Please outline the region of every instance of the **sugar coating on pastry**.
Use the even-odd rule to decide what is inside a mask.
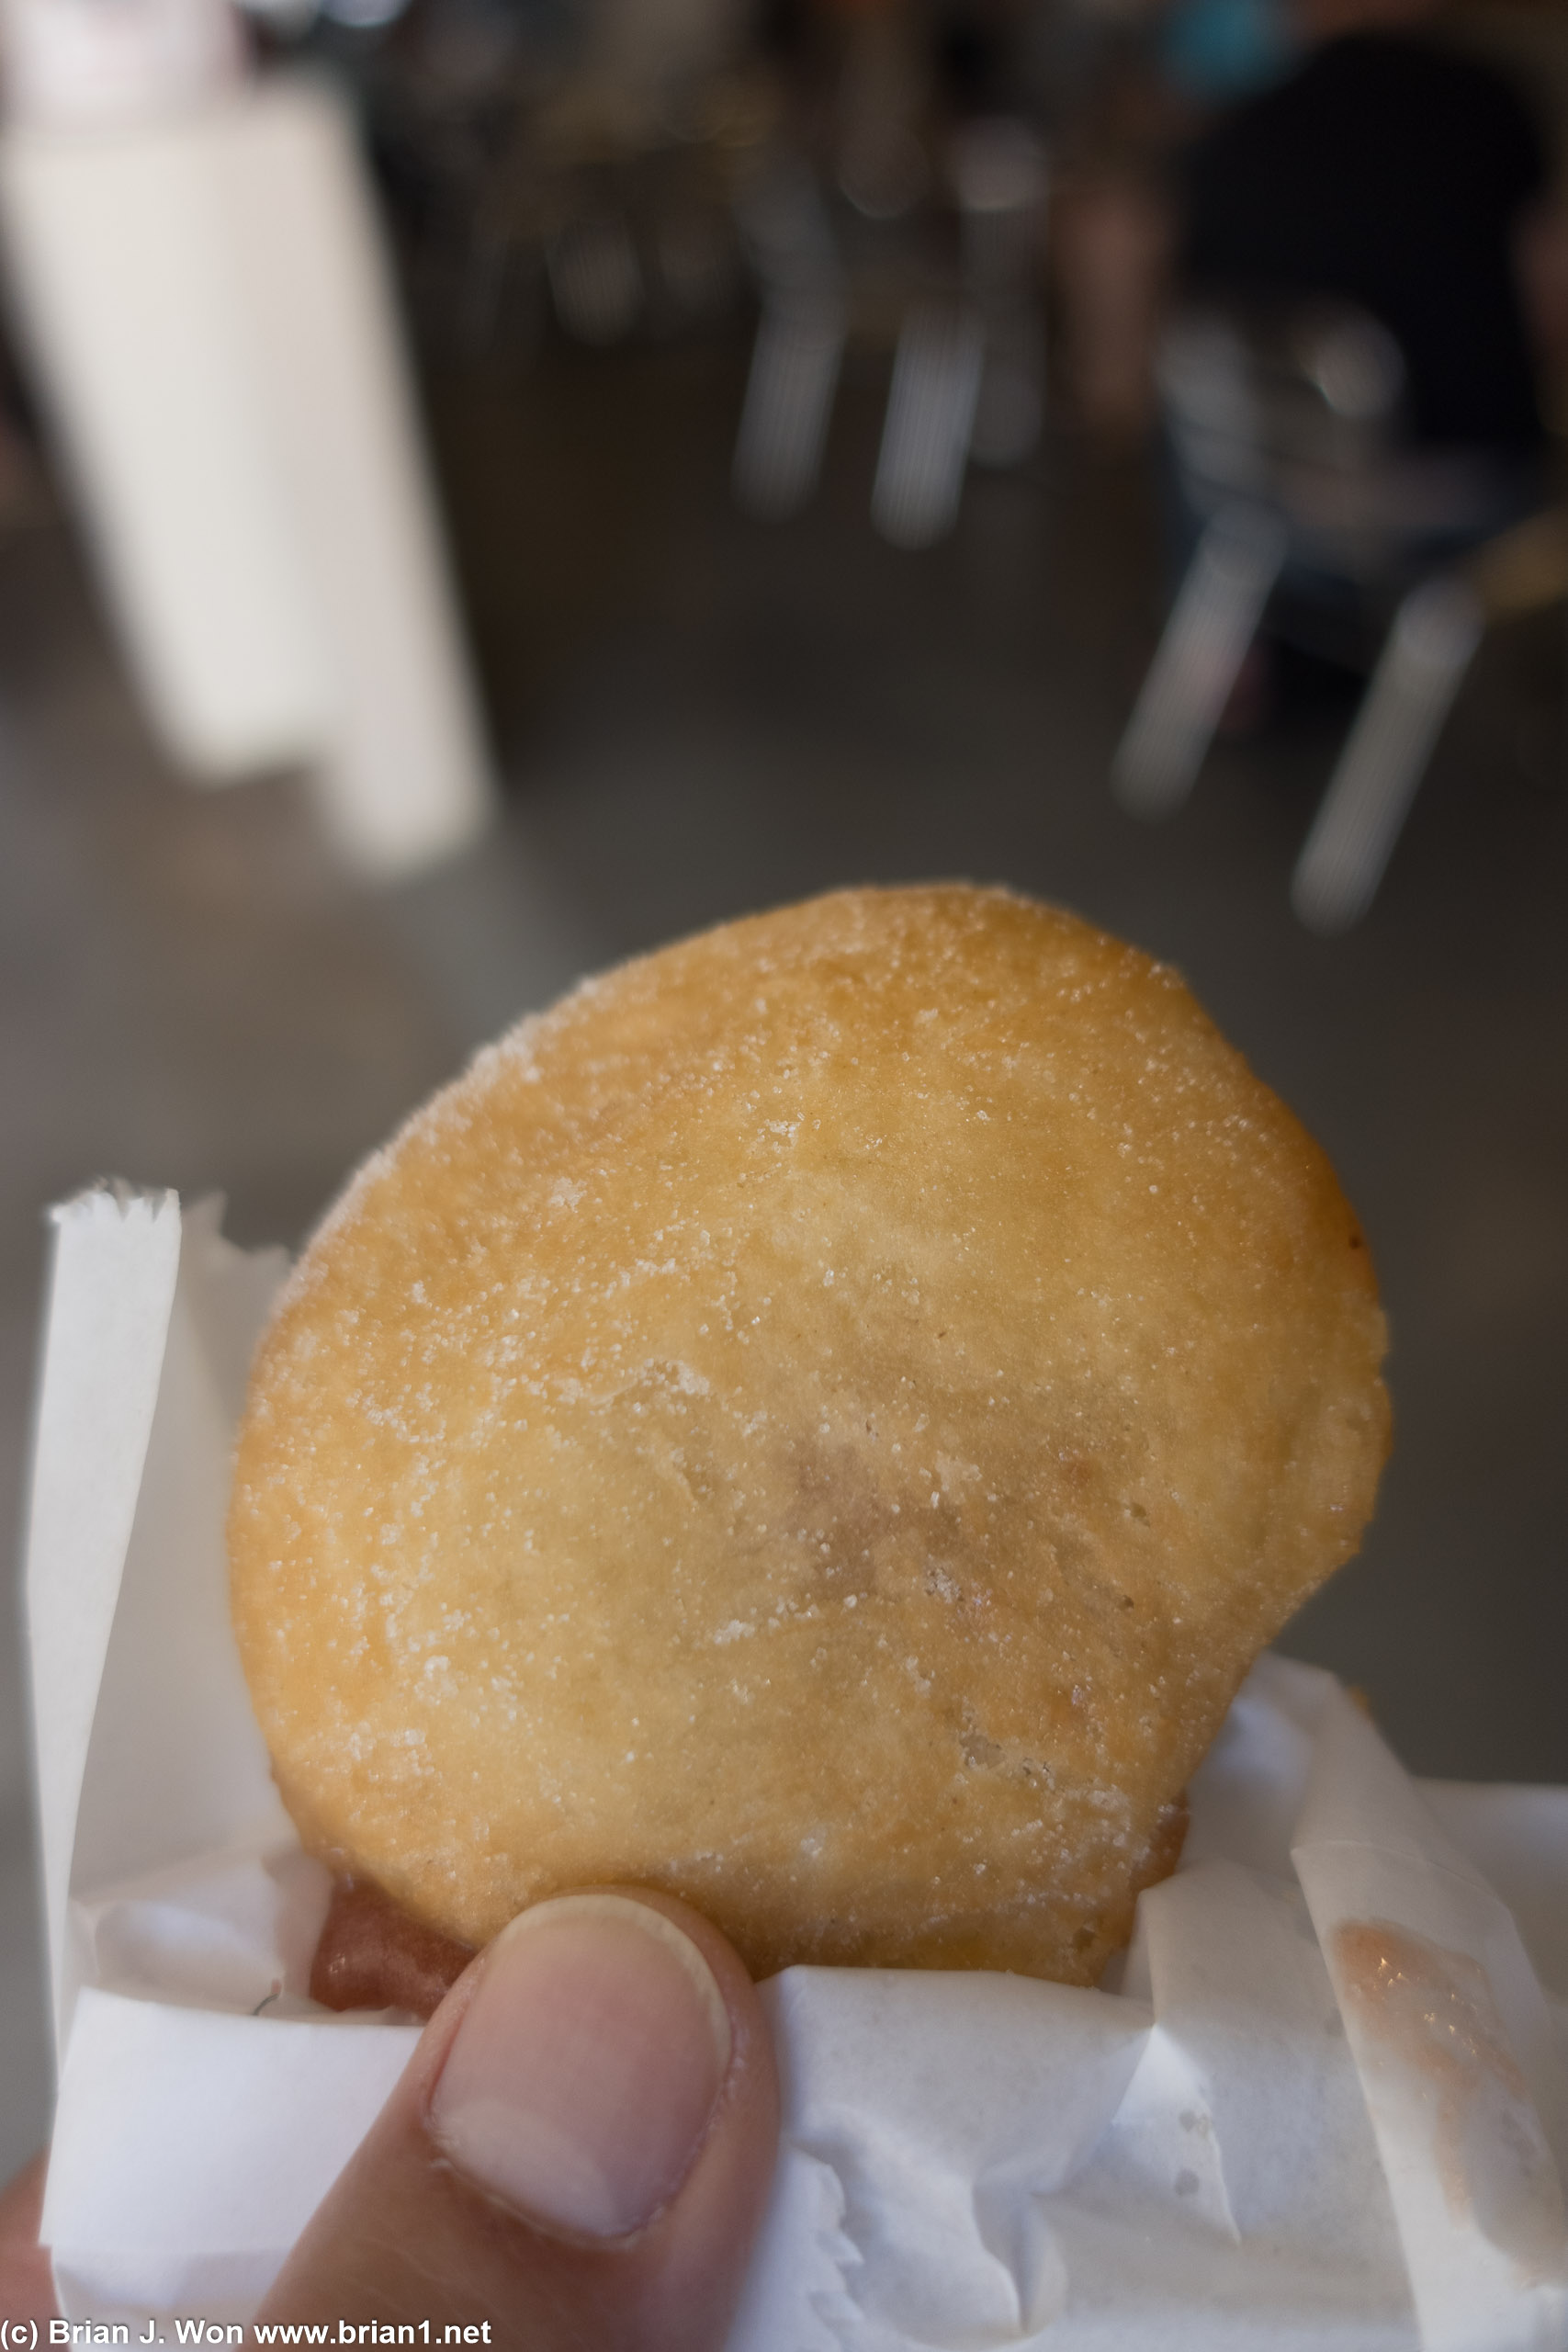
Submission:
[[[230,1523],[233,1618],[280,1790],[309,1847],[446,1934],[478,1945],[528,1903],[568,1886],[622,1882],[667,1888],[710,1914],[760,1973],[794,1962],[1006,1969],[1088,1983],[1128,1934],[1135,1892],[1175,1862],[1182,1792],[1257,1651],[1359,1542],[1388,1442],[1383,1324],[1362,1236],[1323,1153],[1206,1018],[1176,973],[1069,915],[999,890],[954,886],[844,892],[720,928],[593,979],[487,1050],[357,1174],[296,1268],[260,1350],[241,1435]]]

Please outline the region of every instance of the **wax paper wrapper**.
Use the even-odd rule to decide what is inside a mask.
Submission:
[[[1266,1657],[1247,1681],[1191,1791],[1191,1827],[1179,1872],[1145,1896],[1119,1983],[1084,1991],[1004,1975],[791,1969],[763,1989],[778,2041],[786,2109],[780,2168],[729,2352],[966,2352],[1041,2345],[1052,2352],[1203,2352],[1290,2346],[1362,2352],[1561,2352],[1567,2340],[1568,1792],[1414,1784],[1332,1677]],[[245,2320],[407,2061],[418,2030],[393,2018],[330,2016],[305,1991],[329,1888],[276,1804],[228,1626],[221,1520],[245,1369],[284,1261],[227,1245],[215,1206],[103,1187],[57,1211],[27,1563],[38,1773],[61,2094],[43,2224],[67,2315],[101,2321]]]

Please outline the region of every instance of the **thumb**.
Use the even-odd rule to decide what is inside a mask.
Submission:
[[[376,2124],[311,2221],[258,2316],[263,2321],[430,2323],[429,2343],[442,2346],[446,2327],[475,2327],[468,2343],[550,2352],[721,2352],[769,2187],[777,2137],[777,2088],[771,2041],[754,1989],[737,1954],[716,1929],[676,1900],[655,1894],[599,1891],[550,1900],[523,1914],[478,1960],[441,2005]]]

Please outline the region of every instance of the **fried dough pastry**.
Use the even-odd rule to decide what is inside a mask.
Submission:
[[[1089,1983],[1128,1934],[1135,1893],[1175,1863],[1184,1789],[1257,1651],[1359,1541],[1388,1443],[1382,1319],[1363,1238],[1324,1155],[1201,1012],[1177,974],[1067,914],[995,889],[853,890],[723,927],[594,979],[488,1050],[356,1176],[297,1267],[259,1352],[240,1443],[229,1534],[238,1639],[280,1789],[308,1846],[447,1936],[479,1945],[526,1904],[566,1887],[618,1881],[669,1889],[710,1914],[759,1973],[795,1962],[1003,1969]]]

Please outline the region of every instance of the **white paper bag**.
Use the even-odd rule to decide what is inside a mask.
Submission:
[[[1564,2061],[1568,2035],[1568,1791],[1416,1788],[1331,1676],[1267,1656],[1253,1671],[1190,1792],[1192,1824],[1178,1875],[1145,1895],[1119,1988],[1084,1991],[1002,1975],[790,1969],[765,1987],[785,2089],[782,2159],[730,2352],[972,2352],[1032,2346],[1060,2351],[1562,2352],[1568,2339]],[[329,1888],[277,1805],[228,1625],[221,1521],[244,1371],[283,1261],[223,1243],[214,1205],[99,1189],[58,1210],[27,1563],[60,2094],[43,2229],[67,2314],[106,2320],[246,2317],[405,2064],[418,2030],[384,2018],[331,2016],[305,1990]]]

